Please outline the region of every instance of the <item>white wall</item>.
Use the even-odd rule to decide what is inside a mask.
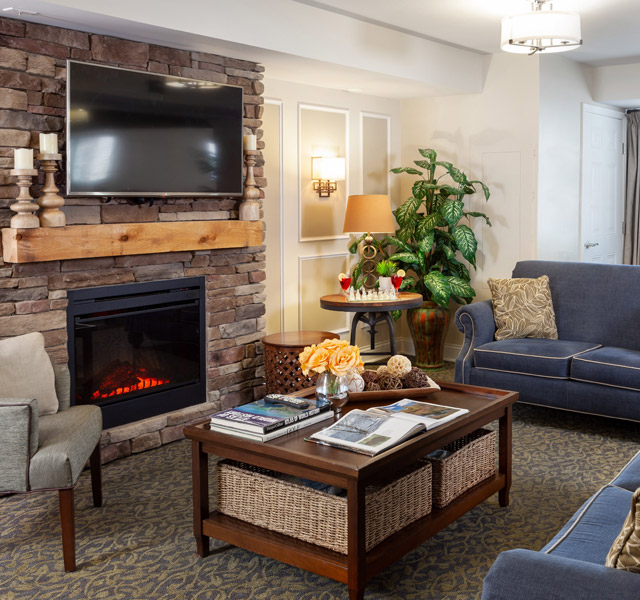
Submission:
[[[435,148],[440,159],[451,161],[476,179],[484,181],[490,188],[492,196],[487,204],[477,194],[472,201],[473,209],[487,213],[493,224],[492,228],[485,227],[482,221],[475,220],[474,229],[479,240],[478,271],[474,273],[472,283],[480,300],[491,297],[485,280],[489,277],[509,277],[516,260],[536,258],[536,199],[538,124],[538,57],[505,54],[492,55],[486,58],[487,76],[483,94],[476,94],[407,100],[403,103],[402,164],[409,165],[418,157],[417,148]],[[447,340],[446,359],[455,359],[462,337],[452,323]],[[412,177],[403,175],[403,197],[407,196]]]
[[[282,210],[272,210],[279,201],[280,188],[269,183],[265,190],[265,210],[267,258],[267,324],[280,324],[284,331],[298,330],[304,322],[327,323],[324,328],[337,331],[344,337],[348,337],[351,315],[319,310],[319,296],[325,293],[337,293],[339,289],[337,275],[343,268],[342,263],[347,257],[353,265],[355,258],[347,255],[349,238],[300,241],[300,186],[308,187],[310,182],[300,182],[299,146],[300,107],[309,105],[344,110],[348,116],[347,155],[348,176],[345,186],[346,195],[362,193],[363,179],[361,117],[363,112],[390,116],[390,165],[400,164],[401,105],[398,101],[269,79],[267,72],[265,80],[265,98],[282,104]],[[273,161],[265,163],[265,174],[268,182],[277,181],[280,176],[280,166]],[[277,115],[277,111],[270,111],[265,117],[265,134],[273,135],[279,128],[266,121]],[[363,348],[369,345],[368,336],[360,335],[357,341]],[[399,181],[393,180],[392,196],[398,197]],[[386,326],[379,326],[381,343],[386,337]],[[282,286],[282,307],[278,306],[279,291]],[[275,313],[282,309],[284,317],[281,322]],[[283,239],[281,263],[279,239]],[[264,137],[265,145],[269,146],[271,139]],[[281,269],[270,269],[274,264],[281,265]],[[310,293],[316,299],[312,306]]]

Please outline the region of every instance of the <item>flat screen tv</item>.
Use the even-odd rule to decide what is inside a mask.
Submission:
[[[204,81],[71,61],[67,63],[67,194],[71,196],[237,196],[242,194],[242,167],[243,90],[239,87]]]

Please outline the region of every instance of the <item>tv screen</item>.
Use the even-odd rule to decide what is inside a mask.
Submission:
[[[67,83],[67,195],[139,196],[233,196],[242,194],[242,156],[243,88],[210,82],[78,62],[68,60]]]

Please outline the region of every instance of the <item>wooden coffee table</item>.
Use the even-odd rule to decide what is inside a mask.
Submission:
[[[208,423],[185,428],[185,434],[192,442],[194,532],[198,554],[203,558],[209,554],[209,537],[229,543],[336,580],[348,585],[350,600],[363,600],[365,584],[377,574],[471,509],[498,491],[500,506],[508,506],[511,481],[511,437],[512,407],[518,397],[518,393],[453,383],[440,383],[442,390],[427,396],[426,401],[470,409],[468,414],[413,438],[375,457],[370,457],[305,441],[305,437],[326,425],[319,424],[265,443],[259,443],[208,430]],[[348,555],[344,555],[209,510],[209,454],[340,487],[347,490]],[[431,513],[406,527],[366,552],[365,547],[365,488],[391,472],[396,472],[429,453],[495,420],[499,420],[499,464],[497,473],[469,490],[442,509],[434,508]],[[382,398],[380,402],[354,403],[344,408],[365,408],[386,403]]]

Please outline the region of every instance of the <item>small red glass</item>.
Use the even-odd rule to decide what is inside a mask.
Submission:
[[[351,277],[345,277],[339,281],[342,289],[346,292],[349,288],[351,284]]]
[[[391,282],[395,289],[397,291],[401,285],[403,280],[402,276],[396,275],[398,274],[395,274],[391,275]]]

